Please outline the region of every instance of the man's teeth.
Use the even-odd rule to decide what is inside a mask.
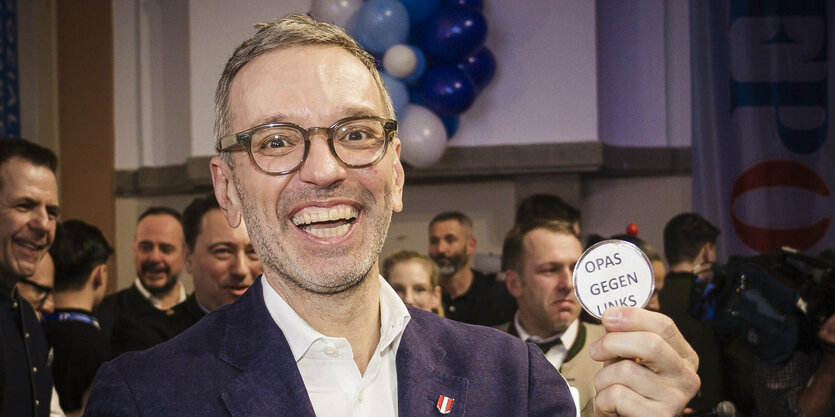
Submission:
[[[350,226],[350,224],[343,224],[343,225],[334,227],[322,228],[305,228],[305,231],[310,234],[321,238],[338,237],[343,235],[347,233]]]
[[[308,210],[298,214],[292,218],[293,224],[297,226],[309,225],[309,224],[321,222],[343,220],[349,220],[357,217],[358,212],[355,208],[347,206],[324,209],[326,208]]]
[[[33,244],[29,242],[21,241],[17,241],[20,245],[25,247],[29,249],[36,250],[40,250],[40,246],[38,245]]]

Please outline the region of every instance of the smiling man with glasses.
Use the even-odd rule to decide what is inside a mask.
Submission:
[[[238,47],[228,61],[216,92],[216,155],[210,166],[216,198],[227,221],[233,228],[244,222],[265,272],[235,303],[210,313],[183,335],[149,351],[126,354],[103,367],[96,379],[87,415],[382,416],[427,416],[440,414],[482,416],[574,416],[575,409],[566,383],[536,347],[488,328],[461,324],[415,308],[408,308],[379,274],[378,260],[393,213],[402,211],[404,176],[393,106],[372,57],[340,28],[298,14],[259,27],[258,33]],[[668,376],[682,376],[682,382],[668,383],[662,408],[671,414],[692,391],[694,364],[679,355],[689,353],[682,338],[670,332],[671,341],[662,355],[641,351]],[[647,320],[622,319],[621,323],[642,331]],[[614,344],[599,350],[605,356],[623,354]],[[610,371],[612,382],[630,384]]]

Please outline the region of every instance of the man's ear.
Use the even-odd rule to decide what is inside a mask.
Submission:
[[[193,274],[192,270],[193,266],[192,258],[193,252],[187,243],[184,246],[183,257],[184,265],[186,270],[189,274]]]
[[[225,164],[220,156],[214,156],[210,162],[210,169],[215,195],[221,210],[229,225],[233,228],[237,228],[241,222],[241,214],[239,197],[234,183],[233,174],[230,168]]]
[[[477,245],[477,241],[475,237],[471,236],[467,239],[466,248],[466,252],[468,256],[473,254],[475,251]]]
[[[107,269],[107,264],[101,264],[94,268],[90,278],[92,285],[92,289],[95,290],[99,289],[101,286],[106,285]]]
[[[505,283],[509,293],[515,298],[519,298],[522,292],[521,287],[521,278],[518,273],[514,270],[506,270],[505,273]]]
[[[392,208],[394,212],[401,212],[404,206],[402,196],[403,198],[403,192],[405,180],[404,170],[400,159],[401,149],[401,143],[398,137],[392,140],[392,145],[394,146],[395,156],[393,162],[393,171],[392,202]]]

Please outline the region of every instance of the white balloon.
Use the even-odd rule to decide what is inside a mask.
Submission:
[[[383,66],[386,72],[396,78],[403,78],[408,76],[414,71],[417,64],[417,58],[414,52],[409,46],[402,44],[398,44],[390,47],[385,53],[383,59]]]
[[[363,4],[364,0],[313,0],[311,8],[311,15],[318,20],[325,22],[332,23],[344,28],[346,24],[359,7]]]
[[[447,140],[447,132],[441,119],[430,110],[425,107],[415,104],[410,104],[401,120],[398,135],[401,141],[401,158],[410,165],[418,167],[425,167],[433,164],[439,160],[445,151]]]

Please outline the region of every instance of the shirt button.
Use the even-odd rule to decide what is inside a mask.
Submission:
[[[358,399],[361,403],[364,399],[364,390],[362,390],[359,392]]]
[[[339,353],[336,347],[330,344],[326,344],[324,351],[328,356],[334,357],[338,356]]]
[[[451,312],[455,312],[456,311],[456,307],[454,306],[450,306],[449,309]]]
[[[31,338],[30,337],[30,335],[28,332],[24,334],[24,338],[27,339]]]
[[[37,367],[33,367],[32,370],[33,373],[37,373],[38,371]]]
[[[38,407],[39,406],[39,402],[40,401],[36,400],[34,402],[35,407]]]
[[[18,303],[16,302],[15,302],[12,304],[12,308],[15,309],[19,308],[18,307]]]

